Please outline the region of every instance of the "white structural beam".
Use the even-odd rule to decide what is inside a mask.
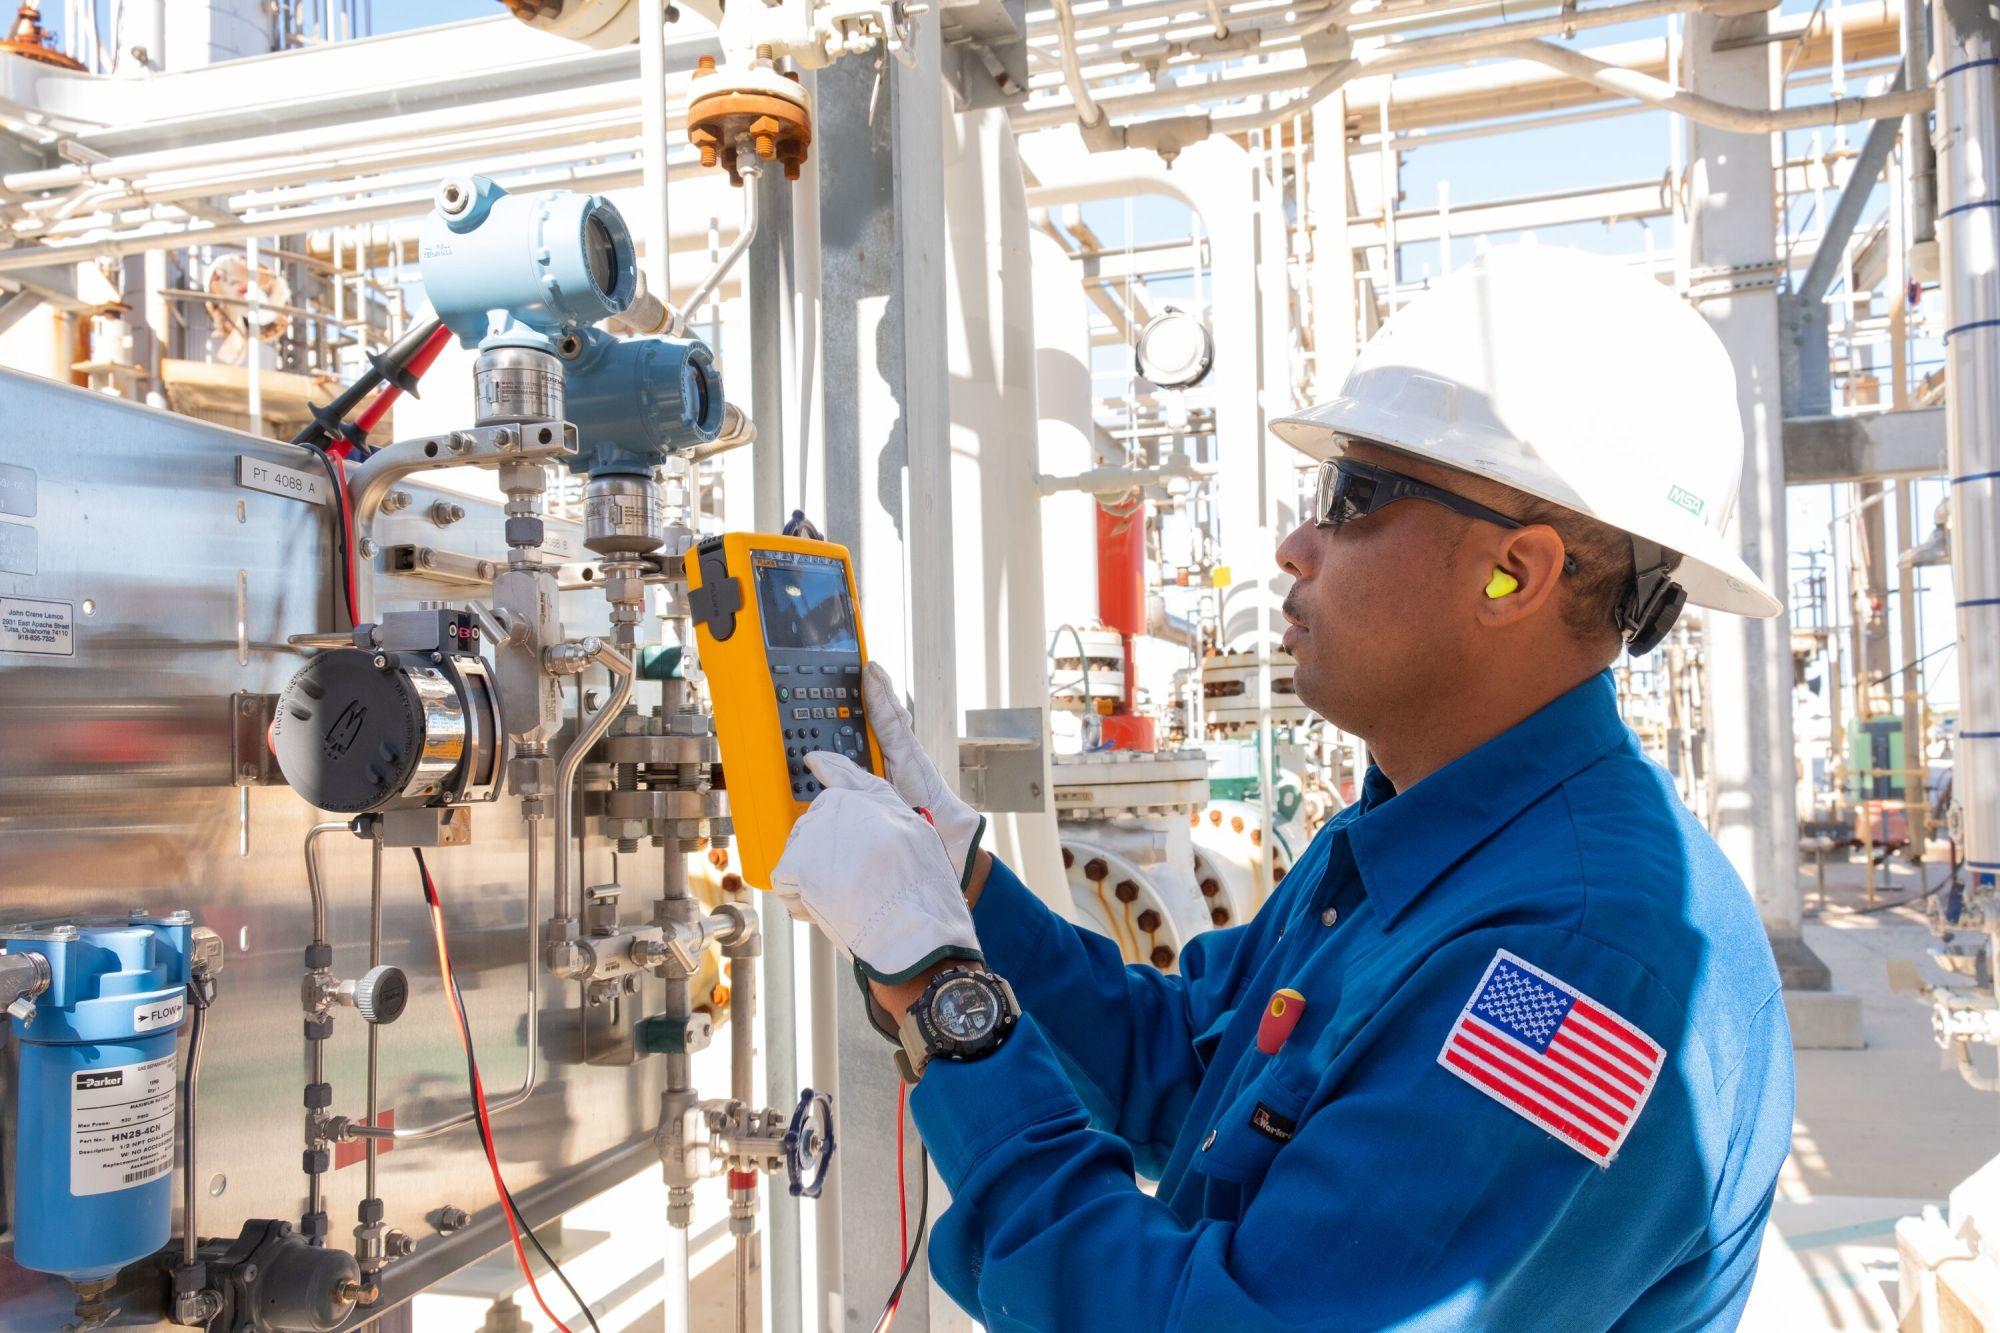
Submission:
[[[1941,406],[1865,414],[1787,418],[1783,425],[1786,482],[1794,485],[1877,479],[1890,476],[1911,477],[1936,476],[1944,471],[1946,456],[1945,410]]]
[[[818,167],[820,384],[824,425],[813,478],[824,498],[819,517],[828,538],[849,546],[867,619],[870,656],[884,663],[912,698],[916,735],[928,754],[945,758],[957,753],[952,475],[948,395],[942,118],[944,97],[937,23],[915,23],[906,65],[900,60],[845,58],[815,75],[816,141],[835,150],[814,154]],[[844,961],[816,940],[813,959],[816,1012],[832,1031],[815,1028],[816,1087],[834,1081],[843,1122],[871,1130],[844,1135],[833,1190],[817,1209],[818,1261],[834,1307],[822,1316],[835,1328],[869,1328],[900,1271],[902,1257],[879,1240],[896,1234],[898,1081]],[[919,1332],[931,1326],[929,1283],[907,1286],[896,1322]],[[903,1164],[911,1177],[921,1168],[913,1134]]]
[[[1735,368],[1744,435],[1744,459],[1735,522],[1745,561],[1782,600],[1789,592],[1778,304],[1774,283],[1776,198],[1772,137],[1697,124],[1689,126],[1690,202],[1688,233],[1690,295],[1723,341]],[[1708,619],[1708,733],[1712,750],[1710,827],[1751,893],[1776,952],[1787,990],[1826,990],[1828,971],[1803,945],[1792,702],[1794,672],[1788,618],[1764,620],[1710,613]],[[1760,13],[1728,20],[1698,14],[1687,21],[1682,84],[1693,93],[1743,107],[1770,106],[1777,100],[1780,48],[1750,42],[1717,52],[1717,40],[1758,34],[1767,18]]]

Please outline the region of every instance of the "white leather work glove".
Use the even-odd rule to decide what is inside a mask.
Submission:
[[[985,819],[957,796],[916,739],[910,717],[889,674],[878,662],[868,662],[863,675],[863,701],[882,754],[885,773],[907,805],[927,810],[948,853],[962,891],[969,878],[969,869],[985,827]]]
[[[825,788],[794,825],[770,885],[794,916],[817,925],[854,962],[865,996],[871,980],[890,985],[905,983],[938,962],[955,959],[984,963],[969,911],[938,832],[887,782],[832,752],[813,752],[804,761]]]

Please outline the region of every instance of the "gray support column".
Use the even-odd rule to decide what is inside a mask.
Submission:
[[[1959,652],[1960,711],[1953,793],[1962,816],[1961,850],[1990,931],[2000,860],[2000,275],[1994,267],[2000,248],[2000,115],[2000,23],[1985,0],[1936,0],[1933,68],[1938,97],[1937,151],[1938,235],[1946,316],[1947,440],[1952,503],[1951,548]]]
[[[1033,708],[1046,719],[1048,683],[1041,498],[1033,484],[1038,462],[1036,275],[1030,253],[1025,185],[1014,135],[1004,109],[988,108],[954,114],[945,128],[944,191],[949,272],[952,493],[956,509],[958,690],[965,708]],[[1041,807],[1035,811],[989,814],[985,845],[1028,883],[1057,893],[1066,887],[1047,767],[1041,777]]]
[[[1311,265],[1313,325],[1313,395],[1318,402],[1335,396],[1358,349],[1354,257],[1347,233],[1352,194],[1345,129],[1346,93],[1337,91],[1316,105],[1311,114],[1313,137],[1310,191]]]
[[[835,147],[819,156],[821,338],[824,423],[825,531],[853,551],[870,654],[887,665],[912,696],[918,740],[949,767],[956,750],[952,513],[947,392],[941,118],[944,104],[936,21],[926,17],[914,23],[913,67],[892,59],[845,58],[817,75],[817,143]],[[871,1328],[898,1273],[895,1137],[898,1098],[889,1045],[869,1025],[858,988],[835,977],[834,1051],[842,1134],[836,1201],[821,1207],[823,1270],[828,1261],[827,1228],[839,1250],[837,1297],[827,1315],[834,1327]],[[905,1289],[898,1328],[929,1328],[929,1283],[914,1278]],[[912,1191],[917,1183],[916,1135],[910,1133],[906,1175]]]
[[[772,169],[751,180],[746,188],[759,189],[760,229],[744,259],[752,349],[750,411],[759,433],[753,445],[754,524],[759,531],[778,532],[785,518],[786,387],[796,384],[794,296],[796,281],[792,199],[797,186]],[[761,894],[759,906],[765,945],[760,965],[763,975],[763,1028],[766,1071],[765,1105],[789,1109],[798,1099],[798,1006],[794,976],[797,925],[774,894]],[[767,1250],[763,1271],[769,1333],[797,1333],[803,1326],[803,1276],[799,1201],[775,1184],[766,1188]]]
[[[1722,339],[1735,368],[1746,446],[1735,522],[1746,561],[1782,599],[1789,591],[1783,452],[1773,144],[1770,135],[1733,133],[1690,124],[1689,284],[1691,297]],[[1711,766],[1710,828],[1751,892],[1774,948],[1787,990],[1824,991],[1831,985],[1828,970],[1802,943],[1793,716],[1793,672],[1788,619],[1759,620],[1713,613],[1707,617]],[[1717,39],[1756,38],[1768,28],[1764,13],[1730,19],[1691,13],[1687,18],[1682,84],[1691,92],[1736,106],[1772,107],[1778,91],[1779,46],[1762,42],[1716,51]],[[1845,1027],[1828,1035],[1795,1031],[1800,1044],[1851,1044]],[[1858,1009],[1851,1039],[1858,1044]]]

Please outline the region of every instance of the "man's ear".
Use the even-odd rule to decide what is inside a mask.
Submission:
[[[1507,532],[1494,550],[1493,564],[1486,571],[1479,608],[1480,621],[1492,629],[1521,624],[1552,607],[1566,557],[1564,542],[1551,526],[1534,524]]]

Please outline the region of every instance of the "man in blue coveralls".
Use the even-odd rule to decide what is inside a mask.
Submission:
[[[1111,942],[1066,923],[977,845],[982,826],[918,747],[888,677],[872,666],[865,695],[890,782],[823,754],[810,761],[827,788],[797,825],[773,886],[854,958],[911,1078],[913,1118],[952,1196],[931,1240],[939,1284],[990,1329],[1645,1329],[1731,1327],[1741,1315],[1792,1122],[1792,1063],[1779,979],[1757,915],[1737,876],[1620,719],[1608,663],[1658,644],[1685,602],[1762,617],[1780,610],[1725,537],[1743,450],[1732,368],[1701,317],[1650,278],[1573,252],[1527,247],[1495,251],[1410,304],[1362,351],[1338,399],[1277,424],[1285,439],[1322,459],[1315,509],[1278,551],[1295,582],[1283,605],[1299,698],[1368,745],[1374,764],[1355,803],[1328,823],[1254,920],[1189,942],[1176,977],[1122,963]]]

